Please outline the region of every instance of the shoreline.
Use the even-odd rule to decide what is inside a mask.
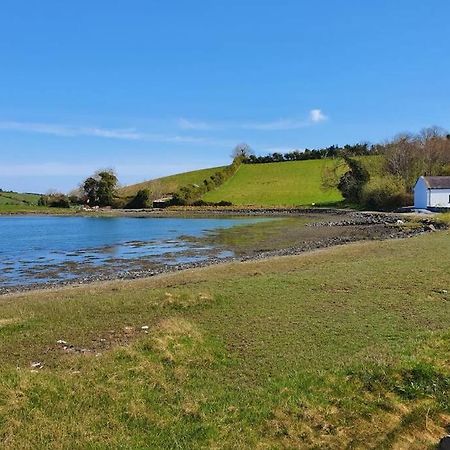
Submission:
[[[410,238],[434,231],[433,227],[423,226],[419,228],[404,229],[400,228],[392,229],[392,234],[376,238],[361,238],[361,236],[345,237],[334,237],[307,242],[303,242],[299,245],[280,249],[264,251],[257,251],[253,254],[228,256],[223,258],[216,257],[208,258],[202,261],[176,264],[172,265],[164,264],[159,267],[151,269],[125,271],[117,274],[100,274],[83,277],[77,279],[53,281],[45,283],[32,283],[28,285],[20,285],[8,287],[0,287],[0,299],[11,294],[20,294],[35,291],[43,291],[78,286],[88,286],[96,283],[142,279],[189,270],[193,270],[223,264],[267,260],[273,258],[305,254],[320,250],[356,243],[404,239]],[[344,220],[340,225],[332,222],[318,222],[309,225],[315,227],[327,227],[331,225],[346,226],[350,223]],[[380,220],[380,215],[375,219],[369,215],[366,225],[370,227],[370,220]]]
[[[73,217],[133,217],[137,218],[158,217],[183,217],[234,216],[299,217],[305,215],[325,215],[329,214],[338,215],[354,215],[377,216],[383,217],[390,216],[406,217],[411,216],[433,217],[437,213],[423,214],[407,211],[378,211],[360,210],[348,208],[331,207],[288,207],[268,206],[264,207],[252,206],[202,207],[181,206],[180,207],[135,209],[112,209],[106,208],[95,210],[63,210],[59,209],[54,211],[47,210],[13,211],[0,211],[0,217],[19,216],[36,216]]]

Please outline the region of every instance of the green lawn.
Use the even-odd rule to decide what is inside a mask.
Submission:
[[[0,303],[0,436],[3,448],[268,448],[385,448],[414,449],[433,448],[450,421],[450,328],[446,319],[450,313],[449,274],[450,232],[438,232],[404,240],[360,243],[299,256],[191,270],[145,280],[126,281],[6,296]],[[30,367],[32,362],[41,362],[42,369]],[[66,349],[56,341],[67,340]]]
[[[339,202],[342,198],[338,191],[322,191],[321,186],[321,177],[323,169],[326,165],[333,164],[328,160],[312,160],[308,161],[301,161],[263,164],[248,164],[242,165],[234,176],[217,189],[208,193],[202,198],[206,201],[217,202],[222,200],[229,201],[236,205],[277,206],[290,206],[318,204],[326,204]]]
[[[178,174],[160,178],[128,186],[121,189],[120,194],[125,197],[128,197],[136,194],[139,189],[149,189],[152,193],[156,192],[162,196],[162,195],[176,192],[180,187],[192,184],[201,184],[203,180],[209,177],[214,173],[223,167],[215,167],[193,171]]]

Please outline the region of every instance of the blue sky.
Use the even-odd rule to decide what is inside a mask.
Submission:
[[[131,0],[23,1],[3,0],[0,10],[0,188],[44,192],[50,189],[68,191],[97,168],[115,167],[123,184],[177,172],[227,163],[234,144],[247,141],[257,153],[367,141],[376,142],[402,131],[417,131],[424,126],[437,125],[450,128],[450,37],[448,30],[450,3],[446,0],[340,0],[276,0],[143,1]]]

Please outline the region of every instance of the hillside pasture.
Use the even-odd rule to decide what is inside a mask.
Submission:
[[[202,198],[206,201],[215,202],[223,200],[231,202],[236,205],[275,206],[297,206],[328,204],[337,203],[343,199],[338,190],[324,191],[321,186],[322,174],[324,168],[333,164],[333,160],[310,160],[308,161],[300,161],[260,164],[243,164],[233,177],[217,189],[208,193]]]
[[[40,196],[39,194],[10,192],[0,191],[0,205],[31,206],[37,206]]]
[[[177,192],[180,187],[196,184],[201,184],[204,180],[212,175],[224,167],[212,167],[173,175],[143,182],[123,187],[119,192],[121,197],[131,197],[135,195],[138,190],[145,189],[149,190],[153,198]]]

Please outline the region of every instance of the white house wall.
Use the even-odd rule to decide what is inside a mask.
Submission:
[[[430,202],[428,206],[435,207],[450,207],[450,189],[434,189],[430,191]]]

